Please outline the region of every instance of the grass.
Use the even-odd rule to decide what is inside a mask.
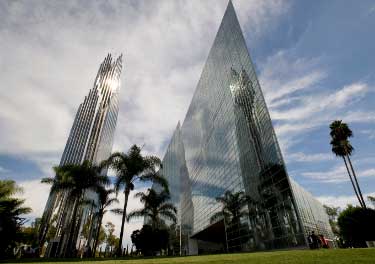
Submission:
[[[171,264],[186,263],[197,264],[204,263],[215,264],[219,263],[252,264],[276,264],[280,263],[287,264],[298,264],[302,263],[311,264],[362,264],[375,264],[375,249],[337,249],[335,250],[302,250],[280,251],[268,252],[250,253],[228,254],[198,256],[180,257],[161,257],[153,258],[131,259],[99,259],[87,260],[83,259],[56,260],[46,260],[42,261],[44,264],[51,263],[76,263],[83,264],[87,263],[94,264],[156,264]],[[13,262],[20,263],[40,263],[41,259],[18,260]]]

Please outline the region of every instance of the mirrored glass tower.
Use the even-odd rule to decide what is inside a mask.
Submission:
[[[289,179],[268,111],[233,5],[230,1],[202,72],[200,79],[183,123],[177,126],[163,162],[163,174],[171,184],[170,188],[172,200],[179,209],[181,232],[181,254],[188,254],[266,250],[271,249],[307,247],[307,232],[315,230],[317,234],[321,234],[328,238],[333,238],[327,217],[321,204],[299,186],[293,183]],[[222,210],[222,204],[215,199],[221,196],[228,190],[232,193],[243,192],[251,198],[242,210],[241,217],[231,217],[212,220],[212,216]]]
[[[80,164],[86,160],[97,163],[109,157],[112,147],[118,112],[118,95],[120,87],[120,81],[122,66],[122,55],[114,60],[109,53],[101,65],[94,82],[94,86],[79,106],[59,165],[74,164]],[[64,256],[66,251],[68,230],[70,226],[72,218],[72,204],[67,203],[67,197],[70,192],[51,192],[48,199],[42,219],[39,235],[39,239],[41,243],[48,242],[46,256],[52,257],[57,256]],[[74,240],[78,247],[92,246],[94,236],[98,228],[97,220],[94,216],[94,207],[86,206],[82,206],[75,229]],[[87,192],[86,197],[95,200],[95,194]]]

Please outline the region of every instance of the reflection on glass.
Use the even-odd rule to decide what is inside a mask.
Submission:
[[[181,235],[181,254],[189,254],[223,252],[247,251],[306,246],[306,233],[314,228],[329,238],[332,233],[327,228],[328,220],[321,210],[322,206],[296,185],[290,183],[266,105],[237,19],[230,1],[212,47],[184,121],[181,126],[177,126],[166,153],[163,162],[163,174],[171,184],[172,196],[180,213]],[[243,191],[251,198],[251,202],[243,209],[246,215],[234,221],[210,221],[212,215],[223,209],[215,198],[223,195],[226,191],[236,192]]]

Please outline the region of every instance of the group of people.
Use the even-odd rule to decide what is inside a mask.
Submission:
[[[307,237],[308,241],[308,242],[310,249],[328,248],[329,248],[329,246],[326,240],[323,235],[316,235],[313,230],[310,235]]]

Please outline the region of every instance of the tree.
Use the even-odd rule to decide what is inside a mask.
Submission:
[[[341,212],[338,218],[338,223],[340,230],[340,232],[347,245],[347,246],[360,247],[366,247],[365,241],[375,241],[375,231],[374,227],[375,219],[375,210],[367,208],[355,207],[349,205],[346,209]]]
[[[96,252],[97,246],[101,244],[99,243],[98,245],[101,229],[101,225],[103,218],[104,214],[108,211],[108,207],[112,205],[113,203],[117,203],[119,202],[117,198],[110,197],[113,192],[114,194],[114,190],[110,189],[100,188],[98,190],[98,203],[96,206],[98,207],[98,211],[96,214],[97,220],[98,218],[99,228],[96,235],[93,251],[93,255],[94,257]]]
[[[181,246],[180,241],[181,234],[180,225],[176,225],[176,223],[174,223],[170,225],[168,229],[169,233],[169,255],[179,255]]]
[[[220,220],[224,220],[224,226],[226,235],[225,238],[225,243],[226,249],[228,252],[228,234],[235,237],[239,237],[243,227],[241,223],[241,217],[247,216],[251,213],[242,209],[246,206],[253,205],[255,206],[255,202],[248,196],[242,191],[234,193],[230,191],[226,191],[223,196],[216,197],[216,201],[222,203],[222,210],[218,212],[211,216],[210,222],[214,223]],[[240,243],[245,242],[248,238],[247,236],[243,236]],[[239,244],[231,249],[233,251],[239,250]]]
[[[155,252],[159,251],[162,249],[166,249],[168,245],[169,239],[169,234],[168,230],[164,229],[156,229],[149,225],[144,225],[141,230],[137,230],[133,231],[132,236],[131,234],[132,243],[136,246],[137,252],[141,252],[145,256],[155,255]]]
[[[375,197],[373,196],[367,196],[368,200],[373,204],[373,207],[375,207]]]
[[[111,168],[116,173],[115,187],[116,195],[122,189],[124,189],[124,207],[122,213],[122,219],[120,235],[120,239],[118,247],[118,255],[122,255],[122,243],[127,206],[129,194],[134,188],[135,181],[150,181],[159,183],[167,188],[166,180],[158,174],[157,170],[161,165],[160,159],[154,156],[143,156],[141,153],[141,148],[134,144],[127,153],[115,152],[107,160],[103,162],[102,166]]]
[[[340,207],[331,207],[327,205],[323,205],[327,214],[329,218],[329,222],[332,230],[335,235],[338,236],[339,236],[339,231],[337,223],[337,218],[339,214],[340,210]]]
[[[33,222],[32,221],[31,226],[25,227],[21,227],[21,238],[20,238],[22,243],[29,245],[33,248],[37,247],[38,245],[38,232],[40,224],[41,218],[35,218]]]
[[[107,222],[105,226],[106,232],[106,241],[105,241],[107,245],[110,249],[111,253],[112,252],[118,242],[119,238],[117,238],[114,234],[115,229],[115,225],[111,222]]]
[[[330,132],[331,140],[330,144],[332,145],[332,151],[335,155],[343,158],[346,168],[354,190],[359,202],[360,206],[366,209],[366,206],[353,166],[350,157],[354,149],[349,140],[348,139],[354,135],[347,124],[342,122],[342,120],[336,120],[331,123],[330,127],[331,131]]]
[[[139,210],[135,210],[128,215],[127,220],[129,221],[130,219],[142,217],[149,218],[151,222],[151,227],[154,229],[159,229],[164,227],[164,223],[163,218],[169,220],[176,224],[177,219],[176,215],[177,211],[176,207],[172,204],[166,202],[171,198],[168,192],[164,190],[159,193],[153,189],[148,189],[147,193],[139,192],[133,197],[140,198],[140,202],[144,204],[144,208]]]
[[[73,208],[72,217],[70,223],[70,229],[67,240],[67,244],[66,251],[62,254],[65,256],[72,256],[75,251],[75,244],[73,241],[74,234],[77,226],[77,214],[79,206],[85,201],[84,196],[85,192],[89,190],[96,191],[105,185],[109,184],[109,180],[107,176],[101,174],[102,170],[100,166],[97,166],[88,161],[85,161],[81,164],[71,164],[54,167],[55,173],[56,173],[55,177],[43,178],[42,183],[52,184],[51,192],[61,192],[66,191],[68,194],[68,204],[72,204]]]
[[[31,209],[23,206],[25,200],[13,197],[15,194],[22,192],[22,188],[16,185],[15,181],[11,180],[0,180],[0,246],[0,258],[11,254],[10,251],[15,244],[15,242],[19,239],[18,235],[23,224],[24,224],[25,220],[21,215],[31,212]]]
[[[55,237],[57,230],[57,228],[58,214],[55,214],[51,217],[50,226],[48,229],[46,236],[46,240],[49,241]],[[40,233],[39,235],[40,238]],[[44,245],[39,245],[42,246]],[[40,230],[38,231],[40,232]]]
[[[104,230],[104,228],[100,228],[99,233],[98,237],[97,235],[96,245],[97,247],[104,243],[106,240],[106,234]],[[96,249],[95,247],[94,250]],[[94,256],[95,258],[95,255]]]
[[[234,193],[230,191],[226,191],[222,197],[216,197],[216,201],[222,203],[222,210],[214,214],[210,219],[211,223],[224,219],[225,223],[239,223],[241,217],[246,216],[248,213],[243,210],[241,210],[253,200],[242,191]]]

